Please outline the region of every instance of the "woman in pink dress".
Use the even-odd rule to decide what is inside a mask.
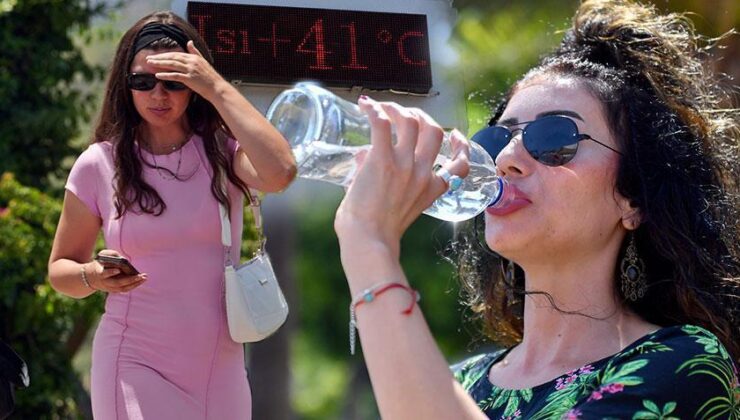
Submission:
[[[295,176],[295,164],[286,141],[239,92],[215,71],[205,42],[190,24],[168,11],[145,16],[126,32],[119,44],[108,81],[102,110],[91,145],[77,160],[68,179],[63,208],[49,262],[49,281],[58,292],[79,299],[100,291],[108,293],[104,312],[94,338],[92,364],[92,400],[95,419],[250,419],[251,401],[242,346],[229,339],[223,297],[224,248],[220,238],[219,202],[231,209],[232,243],[240,244],[244,195],[247,186],[270,193],[284,189]],[[96,238],[102,227],[106,248],[101,254],[126,257],[141,274],[130,276],[91,260]],[[232,259],[238,258],[239,247],[231,247]]]

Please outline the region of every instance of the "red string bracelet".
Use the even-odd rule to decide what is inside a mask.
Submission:
[[[356,320],[356,308],[362,304],[374,301],[376,297],[388,290],[395,288],[401,288],[408,292],[411,296],[412,300],[408,307],[400,313],[407,316],[411,314],[415,305],[420,299],[420,294],[415,290],[406,285],[395,282],[385,282],[373,286],[364,290],[359,294],[355,296],[350,305],[349,339],[350,343],[350,353],[354,356],[355,351],[357,323]]]

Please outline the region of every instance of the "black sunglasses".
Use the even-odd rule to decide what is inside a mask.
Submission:
[[[567,117],[558,115],[550,115],[532,121],[510,124],[516,126],[524,125],[523,128],[512,130],[504,126],[494,125],[484,128],[473,135],[471,139],[482,146],[491,156],[495,160],[499,154],[506,146],[512,138],[514,131],[521,130],[523,146],[534,159],[547,166],[559,166],[568,163],[576,154],[578,147],[578,142],[582,140],[591,140],[621,155],[624,155],[617,150],[597,140],[586,134],[579,133],[576,123]]]
[[[128,88],[139,91],[148,91],[154,89],[154,88],[158,82],[162,82],[165,89],[169,91],[179,91],[189,89],[186,85],[180,82],[157,79],[154,74],[148,73],[131,73],[127,75],[127,84]]]

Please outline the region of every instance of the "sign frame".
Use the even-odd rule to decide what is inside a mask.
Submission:
[[[373,89],[361,86],[355,86],[350,88],[326,87],[339,96],[354,102],[361,95],[366,95],[380,101],[394,101],[405,106],[421,108],[446,128],[458,128],[464,133],[467,129],[467,122],[460,70],[455,68],[459,57],[448,42],[457,16],[456,10],[452,7],[451,0],[376,0],[372,2],[364,0],[198,0],[199,2],[311,8],[392,13],[405,13],[425,15],[427,19],[427,28],[429,36],[429,51],[431,63],[432,86],[428,93],[413,93],[389,89]],[[291,85],[278,83],[254,83],[241,80],[230,80],[263,114],[275,96]],[[171,8],[178,15],[187,18],[187,10],[188,0],[173,0]]]
[[[243,80],[253,83],[295,83],[302,80],[317,79],[327,86],[349,88],[360,86],[378,90],[394,90],[425,94],[432,89],[432,77],[429,40],[426,16],[421,14],[377,12],[316,8],[306,8],[192,1],[187,4],[188,18],[209,44],[218,70],[231,80]]]

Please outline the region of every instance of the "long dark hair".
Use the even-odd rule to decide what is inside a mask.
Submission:
[[[175,26],[181,29],[203,55],[209,63],[213,64],[213,59],[204,40],[190,24],[170,11],[161,11],[147,15],[134,24],[123,36],[119,44],[110,70],[101,112],[91,142],[111,141],[114,146],[115,178],[115,205],[117,212],[117,217],[121,217],[126,211],[133,210],[160,216],[166,208],[166,204],[156,190],[142,179],[142,163],[138,155],[135,144],[137,129],[142,120],[134,106],[131,94],[126,84],[126,78],[133,55],[133,45],[137,35],[146,24],[156,22]],[[226,147],[226,139],[233,136],[213,105],[194,92],[186,113],[189,124],[194,133],[202,137],[206,155],[213,171],[211,190],[214,197],[227,208],[231,205],[222,187],[225,178],[245,192],[247,187],[235,174]],[[174,40],[165,38],[148,45],[148,49],[161,50],[180,46]]]
[[[634,233],[640,257],[645,261],[648,286],[646,295],[634,302],[626,299],[621,292],[619,267],[615,267],[615,291],[629,308],[647,321],[660,325],[694,324],[706,328],[719,338],[736,360],[740,360],[740,237],[739,207],[740,155],[738,149],[738,110],[725,107],[730,98],[706,66],[707,53],[689,21],[678,14],[659,15],[653,7],[617,0],[590,0],[582,3],[559,48],[515,84],[507,98],[531,81],[548,76],[571,78],[577,81],[602,102],[609,125],[625,156],[620,159],[616,182],[616,190],[641,211],[642,223]],[[510,345],[521,339],[523,324],[521,306],[515,304],[525,294],[523,272],[481,246],[480,219],[465,228],[454,245],[458,254],[458,271],[467,303],[482,320],[490,337],[501,344]],[[505,108],[506,98],[491,118],[494,124]],[[620,252],[622,259],[627,244],[625,239]]]

